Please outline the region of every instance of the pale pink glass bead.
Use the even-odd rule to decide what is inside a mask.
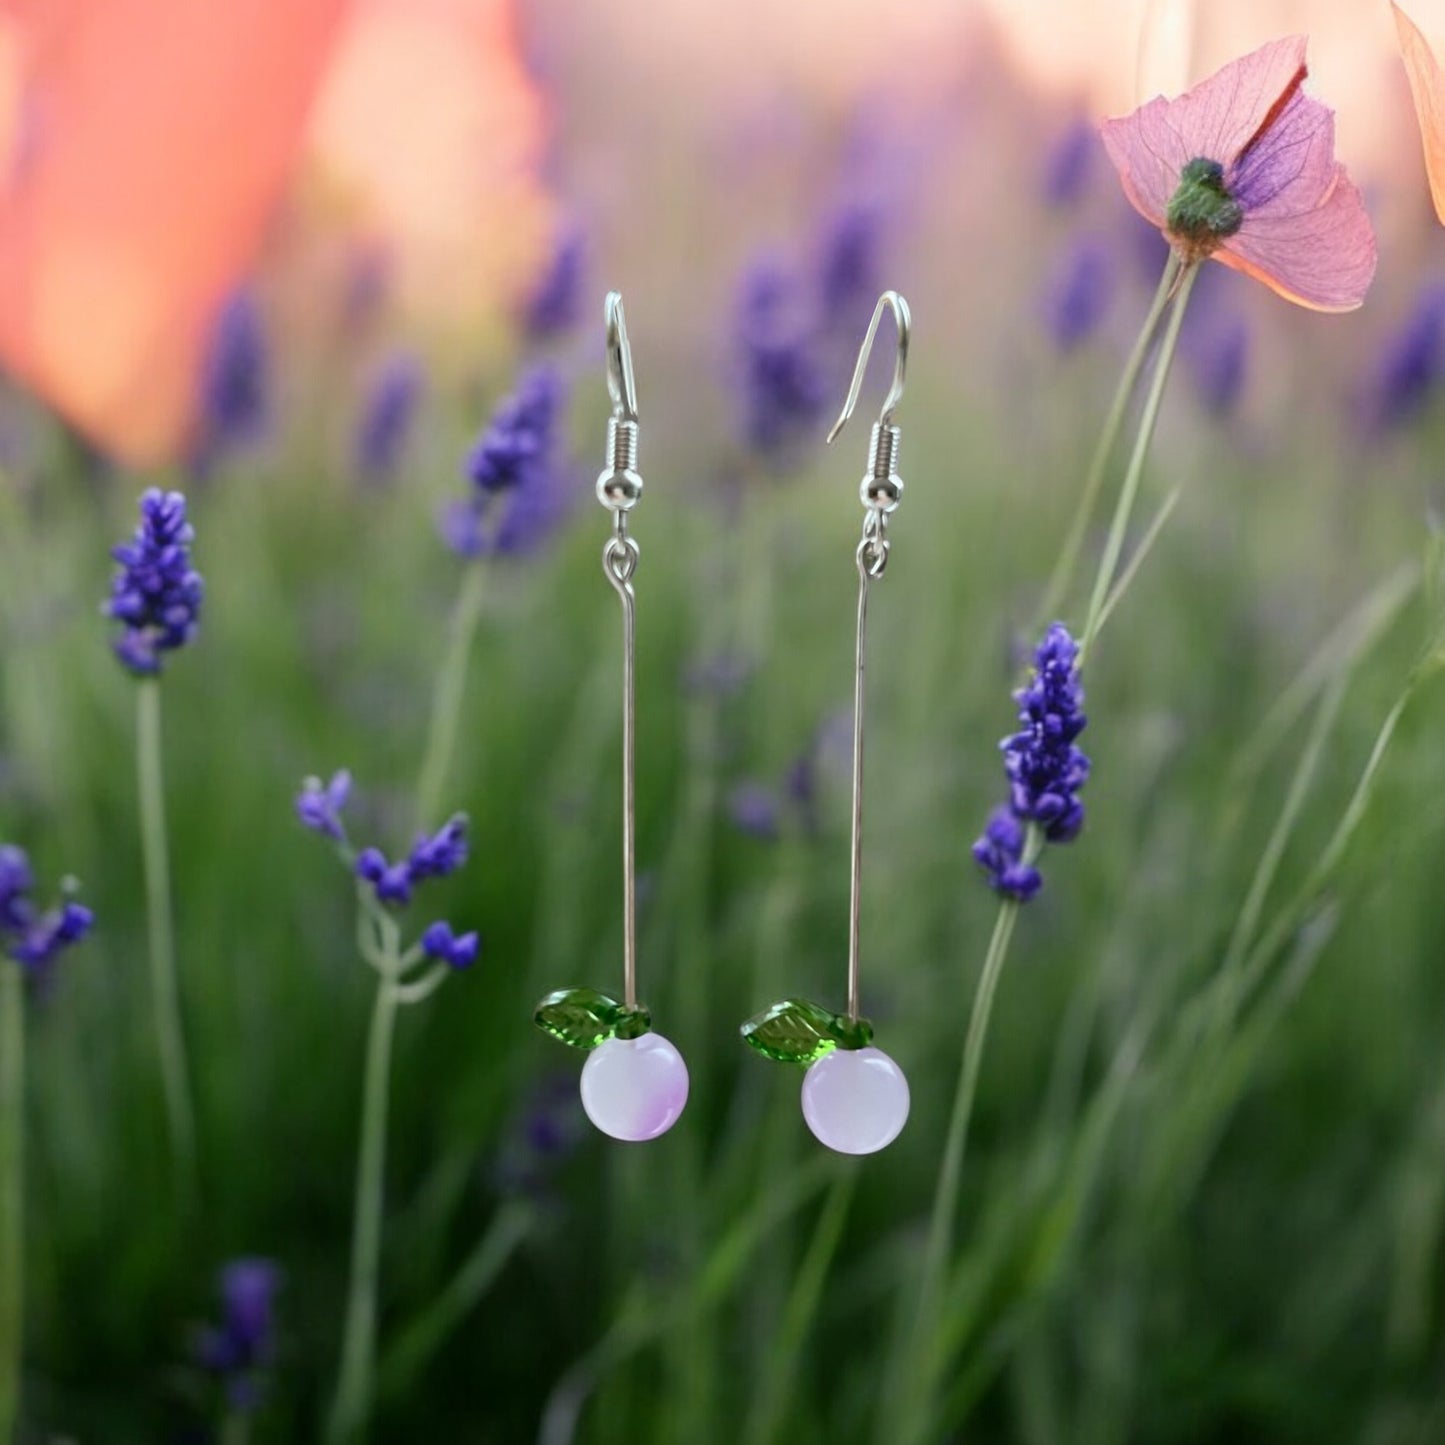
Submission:
[[[890,1056],[875,1047],[853,1050],[836,1049],[809,1067],[802,1083],[802,1109],[809,1128],[822,1144],[842,1154],[867,1155],[883,1149],[899,1135],[907,1120],[910,1107],[910,1091],[903,1071]]]
[[[661,1035],[649,1032],[635,1039],[607,1039],[590,1052],[582,1071],[580,1089],[584,1111],[601,1132],[619,1140],[637,1142],[655,1139],[672,1127],[683,1111],[690,1090],[687,1068],[678,1050]]]

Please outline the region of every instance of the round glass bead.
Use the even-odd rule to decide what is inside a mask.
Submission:
[[[853,1155],[869,1155],[889,1145],[903,1129],[909,1114],[910,1096],[907,1080],[897,1063],[879,1048],[867,1047],[855,1050],[835,1049],[809,1067],[802,1083],[802,1108],[807,1125],[820,1142],[837,1152]]]
[[[583,1107],[590,1120],[601,1132],[619,1140],[635,1142],[654,1139],[668,1131],[680,1116],[688,1098],[689,1080],[686,1066],[678,1050],[659,1034],[650,1031],[634,1039],[610,1038],[590,1052],[582,1071],[580,1089]]]

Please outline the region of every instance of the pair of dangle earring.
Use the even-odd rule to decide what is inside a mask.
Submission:
[[[613,516],[613,531],[602,552],[603,572],[621,602],[623,629],[623,871],[624,976],[622,1001],[588,988],[563,989],[548,995],[536,1007],[534,1022],[562,1042],[590,1051],[579,1085],[583,1107],[592,1123],[603,1133],[622,1141],[639,1142],[658,1138],[673,1126],[686,1106],[689,1090],[689,1071],[673,1043],[651,1030],[650,1012],[637,1001],[636,975],[635,772],[635,596],[632,582],[641,552],[629,531],[628,518],[643,492],[643,480],[636,469],[639,431],[635,380],[621,296],[615,291],[607,294],[605,303],[608,385],[614,411],[608,425],[606,462],[596,484],[597,499]]]
[[[854,411],[880,320],[891,309],[898,332],[893,381],[871,435],[868,470],[859,488],[866,515],[854,559],[858,573],[853,710],[851,867],[846,1014],[839,1015],[805,999],[786,999],[742,1026],[743,1039],[770,1059],[807,1066],[801,1090],[804,1117],[817,1139],[836,1152],[859,1155],[877,1152],[897,1138],[908,1118],[910,1099],[906,1077],[889,1055],[872,1046],[873,1028],[860,1012],[859,959],[867,603],[871,584],[883,576],[889,557],[888,519],[897,508],[904,486],[895,466],[901,433],[892,418],[903,393],[911,319],[907,303],[896,291],[881,296],[864,340],[844,407],[827,440],[832,443]],[[606,463],[596,485],[598,500],[613,515],[613,533],[603,550],[603,572],[621,601],[623,623],[623,791],[624,985],[622,1001],[588,988],[562,989],[543,998],[533,1016],[537,1025],[557,1039],[590,1052],[580,1080],[583,1108],[598,1130],[621,1141],[656,1139],[674,1125],[686,1105],[689,1089],[688,1071],[676,1047],[651,1029],[650,1013],[637,1002],[635,862],[635,597],[632,583],[640,552],[627,521],[644,488],[636,468],[638,435],[636,389],[621,297],[611,291],[605,304],[609,390],[614,410],[608,426]]]
[[[892,417],[903,393],[911,318],[907,303],[899,293],[890,290],[881,296],[862,346],[845,405],[827,440],[834,441],[854,411],[875,336],[885,310],[892,310],[897,328],[897,346],[892,384],[871,433],[868,468],[859,490],[865,511],[862,536],[854,554],[858,576],[853,707],[851,861],[846,1013],[839,1015],[804,998],[780,1001],[741,1027],[744,1040],[769,1059],[806,1066],[801,1092],[802,1112],[810,1130],[825,1146],[844,1154],[867,1155],[887,1147],[905,1127],[911,1100],[906,1078],[892,1057],[872,1045],[873,1027],[860,1013],[859,966],[867,604],[871,584],[883,577],[889,556],[888,521],[902,499],[903,483],[896,469],[900,432]]]

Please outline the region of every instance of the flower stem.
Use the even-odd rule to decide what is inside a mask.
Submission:
[[[24,1070],[24,983],[20,966],[0,957],[0,1443],[14,1439],[20,1391],[23,1315],[23,1170],[24,1130],[23,1092]]]
[[[1179,269],[1178,258],[1171,248],[1160,282],[1136,342],[1123,371],[1088,471],[1070,527],[1051,574],[1035,625],[1029,635],[1037,635],[1052,621],[1069,592],[1090,521],[1133,394],[1160,322],[1173,292]]]
[[[350,1284],[337,1391],[326,1436],[331,1445],[359,1439],[372,1407],[379,1265],[382,1224],[387,1117],[389,1104],[390,1058],[398,1003],[395,984],[389,976],[379,979],[368,1042],[356,1184]]]
[[[926,1412],[934,1384],[935,1314],[950,1254],[966,1143],[992,1007],[1021,906],[1017,900],[1008,897],[1001,903],[976,989],[931,1213],[917,1307],[904,1367],[918,1371],[922,1378],[902,1394],[899,1403],[906,1412],[896,1438],[904,1445],[913,1445],[928,1438]],[[1032,863],[1042,844],[1035,830],[1031,827],[1024,853],[1024,864]]]
[[[137,683],[137,765],[141,820],[141,838],[146,891],[152,998],[171,1146],[184,1189],[193,1187],[195,1172],[195,1130],[177,982],[163,776],[160,684],[157,678],[146,678]]]
[[[427,827],[436,821],[454,752],[465,690],[471,650],[485,599],[486,572],[482,562],[475,560],[469,563],[451,615],[447,653],[436,679],[428,728],[427,744],[416,792],[417,827]]]
[[[1182,272],[1142,413],[1133,449],[1114,513],[1090,601],[1085,624],[1079,642],[1078,665],[1082,666],[1085,657],[1100,627],[1105,606],[1109,600],[1123,545],[1175,353],[1190,293],[1199,272],[1195,264]]]

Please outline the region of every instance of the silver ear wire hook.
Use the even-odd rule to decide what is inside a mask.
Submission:
[[[897,455],[901,433],[893,423],[893,414],[903,395],[911,327],[911,313],[905,298],[898,292],[889,289],[880,296],[862,345],[844,406],[826,440],[831,444],[841,432],[855,409],[877,331],[885,310],[892,310],[897,328],[897,345],[892,383],[871,432],[868,469],[860,486],[860,499],[871,512],[881,514],[892,513],[901,498],[903,483],[897,471]]]
[[[608,361],[608,387],[616,413],[620,419],[636,422],[638,418],[635,381],[622,298],[619,292],[610,290],[605,299],[604,307]]]
[[[637,504],[643,489],[643,481],[636,468],[639,430],[635,381],[621,294],[615,290],[607,293],[604,310],[606,327],[607,383],[614,410],[608,424],[606,457],[603,470],[597,479],[596,492],[599,502],[617,515],[619,536],[623,533],[622,516]]]
[[[885,309],[893,312],[897,329],[897,346],[892,384],[871,432],[868,470],[860,486],[860,498],[867,510],[855,558],[859,579],[856,619],[853,719],[851,851],[847,995],[848,1019],[857,1022],[860,1008],[860,936],[864,760],[865,678],[867,607],[870,583],[883,575],[889,556],[888,519],[900,501],[903,483],[895,468],[901,430],[893,424],[893,414],[903,395],[911,321],[909,306],[900,293],[889,289],[880,297],[862,345],[844,407],[828,438],[830,443],[840,434],[856,405],[876,334]]]
[[[606,463],[596,482],[597,499],[613,514],[613,534],[602,549],[603,572],[620,599],[623,623],[623,824],[624,1000],[629,1011],[637,1006],[636,967],[635,766],[635,597],[632,581],[640,555],[638,543],[628,532],[628,515],[642,495],[643,480],[636,469],[638,438],[636,390],[621,294],[613,290],[606,295],[605,310],[608,388],[614,410],[608,424]]]

